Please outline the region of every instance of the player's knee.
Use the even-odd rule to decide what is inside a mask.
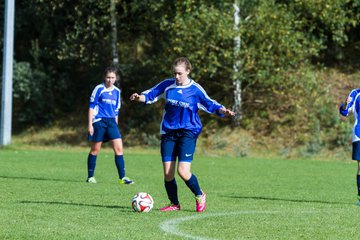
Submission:
[[[99,147],[92,147],[90,151],[91,156],[92,155],[96,155],[94,156],[98,155],[98,152],[99,154],[100,148]]]
[[[178,168],[178,174],[183,180],[187,180],[191,174],[189,170],[188,169]]]
[[[114,153],[117,155],[123,155],[123,149],[121,148],[114,148]]]
[[[164,175],[165,181],[170,181],[174,179],[174,174],[169,172],[170,173],[165,173]]]

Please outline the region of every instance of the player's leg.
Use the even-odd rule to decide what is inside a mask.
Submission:
[[[191,173],[191,163],[193,159],[193,156],[195,152],[197,137],[198,136],[189,131],[183,131],[182,136],[179,140],[179,155],[178,172],[179,176],[183,179],[190,190],[194,193],[196,200],[196,211],[200,212],[204,211],[206,207],[206,193],[201,190],[198,180],[195,174]]]
[[[97,156],[101,148],[102,144],[102,142],[92,142],[90,151],[88,155],[87,163],[88,175],[87,182],[92,183],[96,183],[94,176],[96,164]]]
[[[358,197],[358,204],[360,207],[360,160],[358,160],[357,163],[358,166],[357,169],[358,167],[357,172],[357,181]]]
[[[120,131],[119,132],[118,126],[116,123],[115,119],[110,119],[108,123],[108,127],[106,135],[110,140],[112,144],[113,149],[115,156],[114,155],[115,161],[115,165],[116,165],[119,177],[119,184],[132,184],[135,182],[127,177],[126,178],[125,167],[125,162],[123,154],[123,144]]]
[[[170,204],[160,209],[162,211],[173,211],[180,210],[180,206],[178,198],[177,185],[175,178],[176,158],[177,153],[176,146],[176,138],[172,132],[168,134],[162,135],[161,144],[161,151],[163,166],[164,180],[164,184]]]
[[[198,180],[195,174],[191,173],[191,162],[181,161],[179,161],[178,166],[178,172],[180,176],[185,182],[189,189],[194,193],[196,202],[196,208],[197,212],[203,212],[206,208],[206,192],[202,191],[198,182]]]
[[[175,173],[176,161],[165,161],[167,162],[163,162],[164,180],[164,184],[169,201],[170,199],[170,204],[160,209],[162,211],[173,211],[180,210],[180,206],[178,198],[178,192],[177,185],[175,177]]]
[[[358,199],[358,204],[360,207],[360,141],[357,141],[352,143],[352,159],[356,161],[357,161],[357,181]]]
[[[96,164],[97,156],[101,148],[104,138],[105,131],[104,124],[102,121],[100,121],[93,124],[94,130],[94,131],[93,135],[89,135],[88,138],[90,142],[91,140],[91,148],[88,157],[87,161],[88,175],[87,182],[92,183],[96,183],[94,176]]]
[[[127,177],[126,178],[125,166],[125,162],[123,154],[123,146],[122,139],[120,138],[118,139],[116,139],[112,140],[113,148],[115,155],[115,163],[117,168],[119,179],[119,184],[126,184],[126,185],[135,183],[134,181]]]

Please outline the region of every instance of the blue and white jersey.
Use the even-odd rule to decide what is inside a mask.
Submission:
[[[219,113],[219,109],[224,107],[220,104],[210,98],[202,87],[194,81],[190,79],[190,83],[182,86],[177,86],[175,78],[169,78],[171,79],[166,79],[150,89],[141,93],[145,96],[145,104],[151,104],[162,98],[165,98],[165,107],[160,128],[160,134],[164,134],[171,131],[181,129],[190,130],[197,134],[201,134],[202,126],[198,113],[199,108],[209,113],[215,113],[223,118],[223,114]]]
[[[93,109],[94,116],[93,119],[93,123],[99,121],[103,118],[115,118],[118,116],[119,110],[121,106],[121,90],[115,86],[113,86],[107,90],[104,84],[100,84],[95,87],[91,95],[89,107]]]
[[[351,100],[348,104],[345,110],[343,108],[344,104],[341,105],[339,110],[341,115],[346,116],[351,112],[353,113],[355,121],[354,124],[352,138],[352,142],[355,142],[360,140],[360,113],[359,115],[360,107],[360,87],[359,89],[355,89],[351,91],[348,97],[349,98],[350,96]]]

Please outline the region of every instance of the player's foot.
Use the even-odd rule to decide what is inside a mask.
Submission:
[[[122,177],[124,178],[118,180],[119,184],[124,184],[129,185],[130,184],[134,184],[135,182],[127,177]]]
[[[360,201],[359,199],[357,205],[360,206]]]
[[[93,184],[97,183],[95,177],[91,177],[87,179],[86,182],[89,183],[95,183]]]
[[[179,211],[181,209],[180,204],[176,204],[178,205],[171,203],[169,205],[162,208],[159,210],[164,212],[167,211]]]
[[[203,194],[195,197],[196,201],[196,211],[199,212],[203,212],[206,208],[206,194],[204,191]]]

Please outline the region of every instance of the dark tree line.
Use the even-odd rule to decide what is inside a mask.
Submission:
[[[239,31],[234,31],[234,1],[196,0],[170,1],[135,0],[131,1],[113,0],[115,4],[117,42],[116,47],[119,60],[120,80],[124,103],[120,115],[126,132],[132,129],[156,133],[162,106],[143,109],[130,104],[127,100],[131,92],[144,90],[171,74],[171,63],[177,56],[187,56],[194,66],[192,77],[206,88],[210,96],[229,106],[233,105],[233,65],[237,60],[241,64],[237,76],[241,81],[243,118],[241,126],[253,130],[258,128],[267,133],[276,132],[279,127],[289,127],[291,131],[306,132],[318,127],[336,126],[332,113],[327,115],[322,112],[331,112],[328,108],[312,104],[326,97],[322,87],[326,85],[326,79],[319,79],[316,74],[325,66],[334,67],[353,72],[360,66],[358,61],[360,37],[359,18],[360,1],[354,0],[339,0],[303,1],[273,0],[237,1],[240,11]],[[81,124],[85,121],[89,94],[94,86],[100,82],[103,69],[112,62],[111,0],[28,0],[16,1],[15,20],[15,31],[14,102],[13,111],[14,128],[19,129],[32,125],[45,125],[54,123],[58,119],[72,119],[68,124]],[[234,51],[234,38],[240,35],[241,51]],[[297,127],[299,118],[303,121],[308,121],[313,128]],[[214,119],[210,116],[204,116],[204,123]],[[304,114],[305,107],[310,107],[309,114]],[[216,119],[219,125],[228,120]],[[4,10],[4,3],[0,2],[0,12]],[[295,93],[300,96],[296,100],[292,97]],[[1,32],[1,45],[3,37]]]

